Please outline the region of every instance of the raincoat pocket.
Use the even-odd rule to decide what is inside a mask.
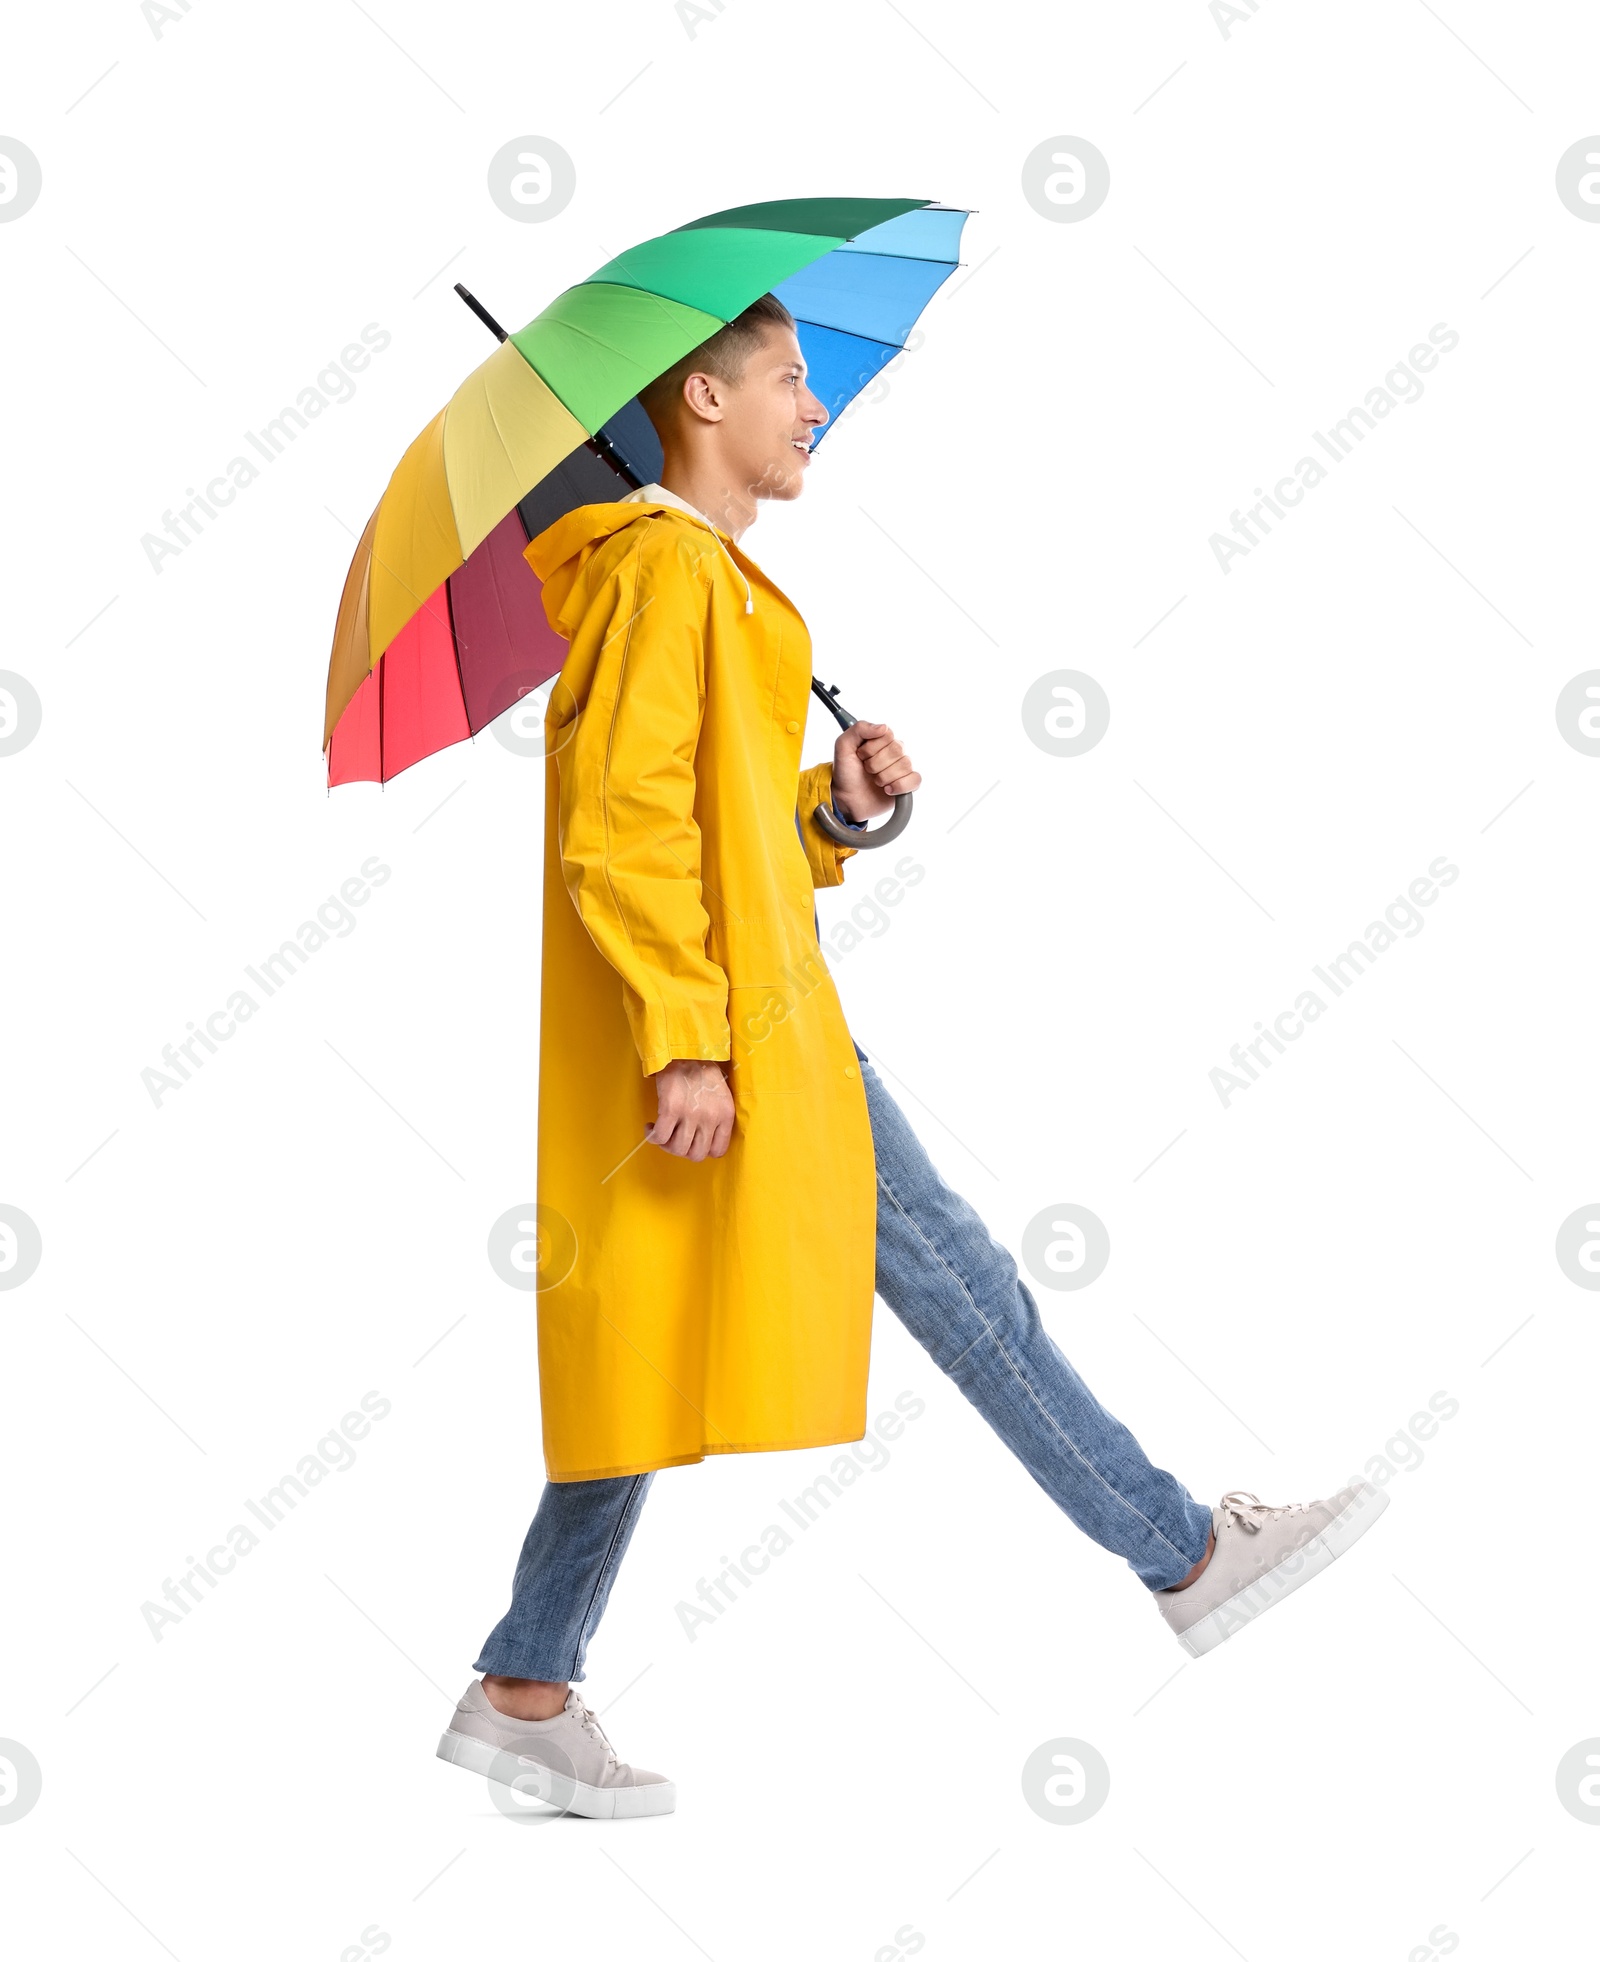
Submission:
[[[796,971],[791,979],[768,983],[730,986],[728,1007],[732,1068],[729,1079],[737,1102],[772,1095],[787,1096],[814,1089],[815,1042],[806,1040],[807,1023],[819,1013],[814,999],[826,978],[817,961],[808,972]]]

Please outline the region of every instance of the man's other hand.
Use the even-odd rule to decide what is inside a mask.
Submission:
[[[726,1154],[734,1130],[735,1107],[722,1064],[675,1058],[654,1076],[658,1101],[657,1121],[646,1130],[646,1140],[677,1156],[697,1162]]]
[[[897,795],[916,791],[922,780],[889,725],[858,720],[840,734],[835,743],[832,782],[833,805],[850,822],[860,822],[888,811]]]

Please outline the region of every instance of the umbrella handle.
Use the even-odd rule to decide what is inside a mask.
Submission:
[[[908,792],[895,796],[893,810],[885,823],[874,830],[855,830],[839,822],[828,808],[820,804],[813,810],[813,821],[834,843],[859,849],[872,849],[886,845],[900,836],[910,821],[914,795]],[[848,729],[858,719],[839,702],[837,685],[826,686],[814,678],[811,684],[812,691],[831,712],[842,729]]]
[[[872,849],[890,843],[904,831],[912,815],[913,793],[903,793],[894,797],[894,809],[884,824],[872,830],[854,830],[838,821],[826,806],[818,804],[813,813],[813,821],[828,837],[838,844],[859,849]]]

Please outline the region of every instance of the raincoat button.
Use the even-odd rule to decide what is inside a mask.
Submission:
[[[847,1078],[853,1079],[857,1073],[854,1064],[845,1066],[844,1073]]]
[[[799,732],[800,726],[799,722],[795,720],[790,720],[785,724],[787,732],[791,734]]]

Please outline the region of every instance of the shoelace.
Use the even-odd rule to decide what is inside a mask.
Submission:
[[[591,1711],[575,1690],[569,1690],[568,1712],[578,1719],[587,1732],[604,1746],[608,1757],[608,1769],[618,1767],[620,1762],[596,1715]]]
[[[1256,1532],[1273,1518],[1307,1510],[1305,1503],[1274,1507],[1261,1502],[1252,1492],[1234,1491],[1222,1495],[1221,1507],[1229,1523],[1237,1523],[1247,1531]]]

